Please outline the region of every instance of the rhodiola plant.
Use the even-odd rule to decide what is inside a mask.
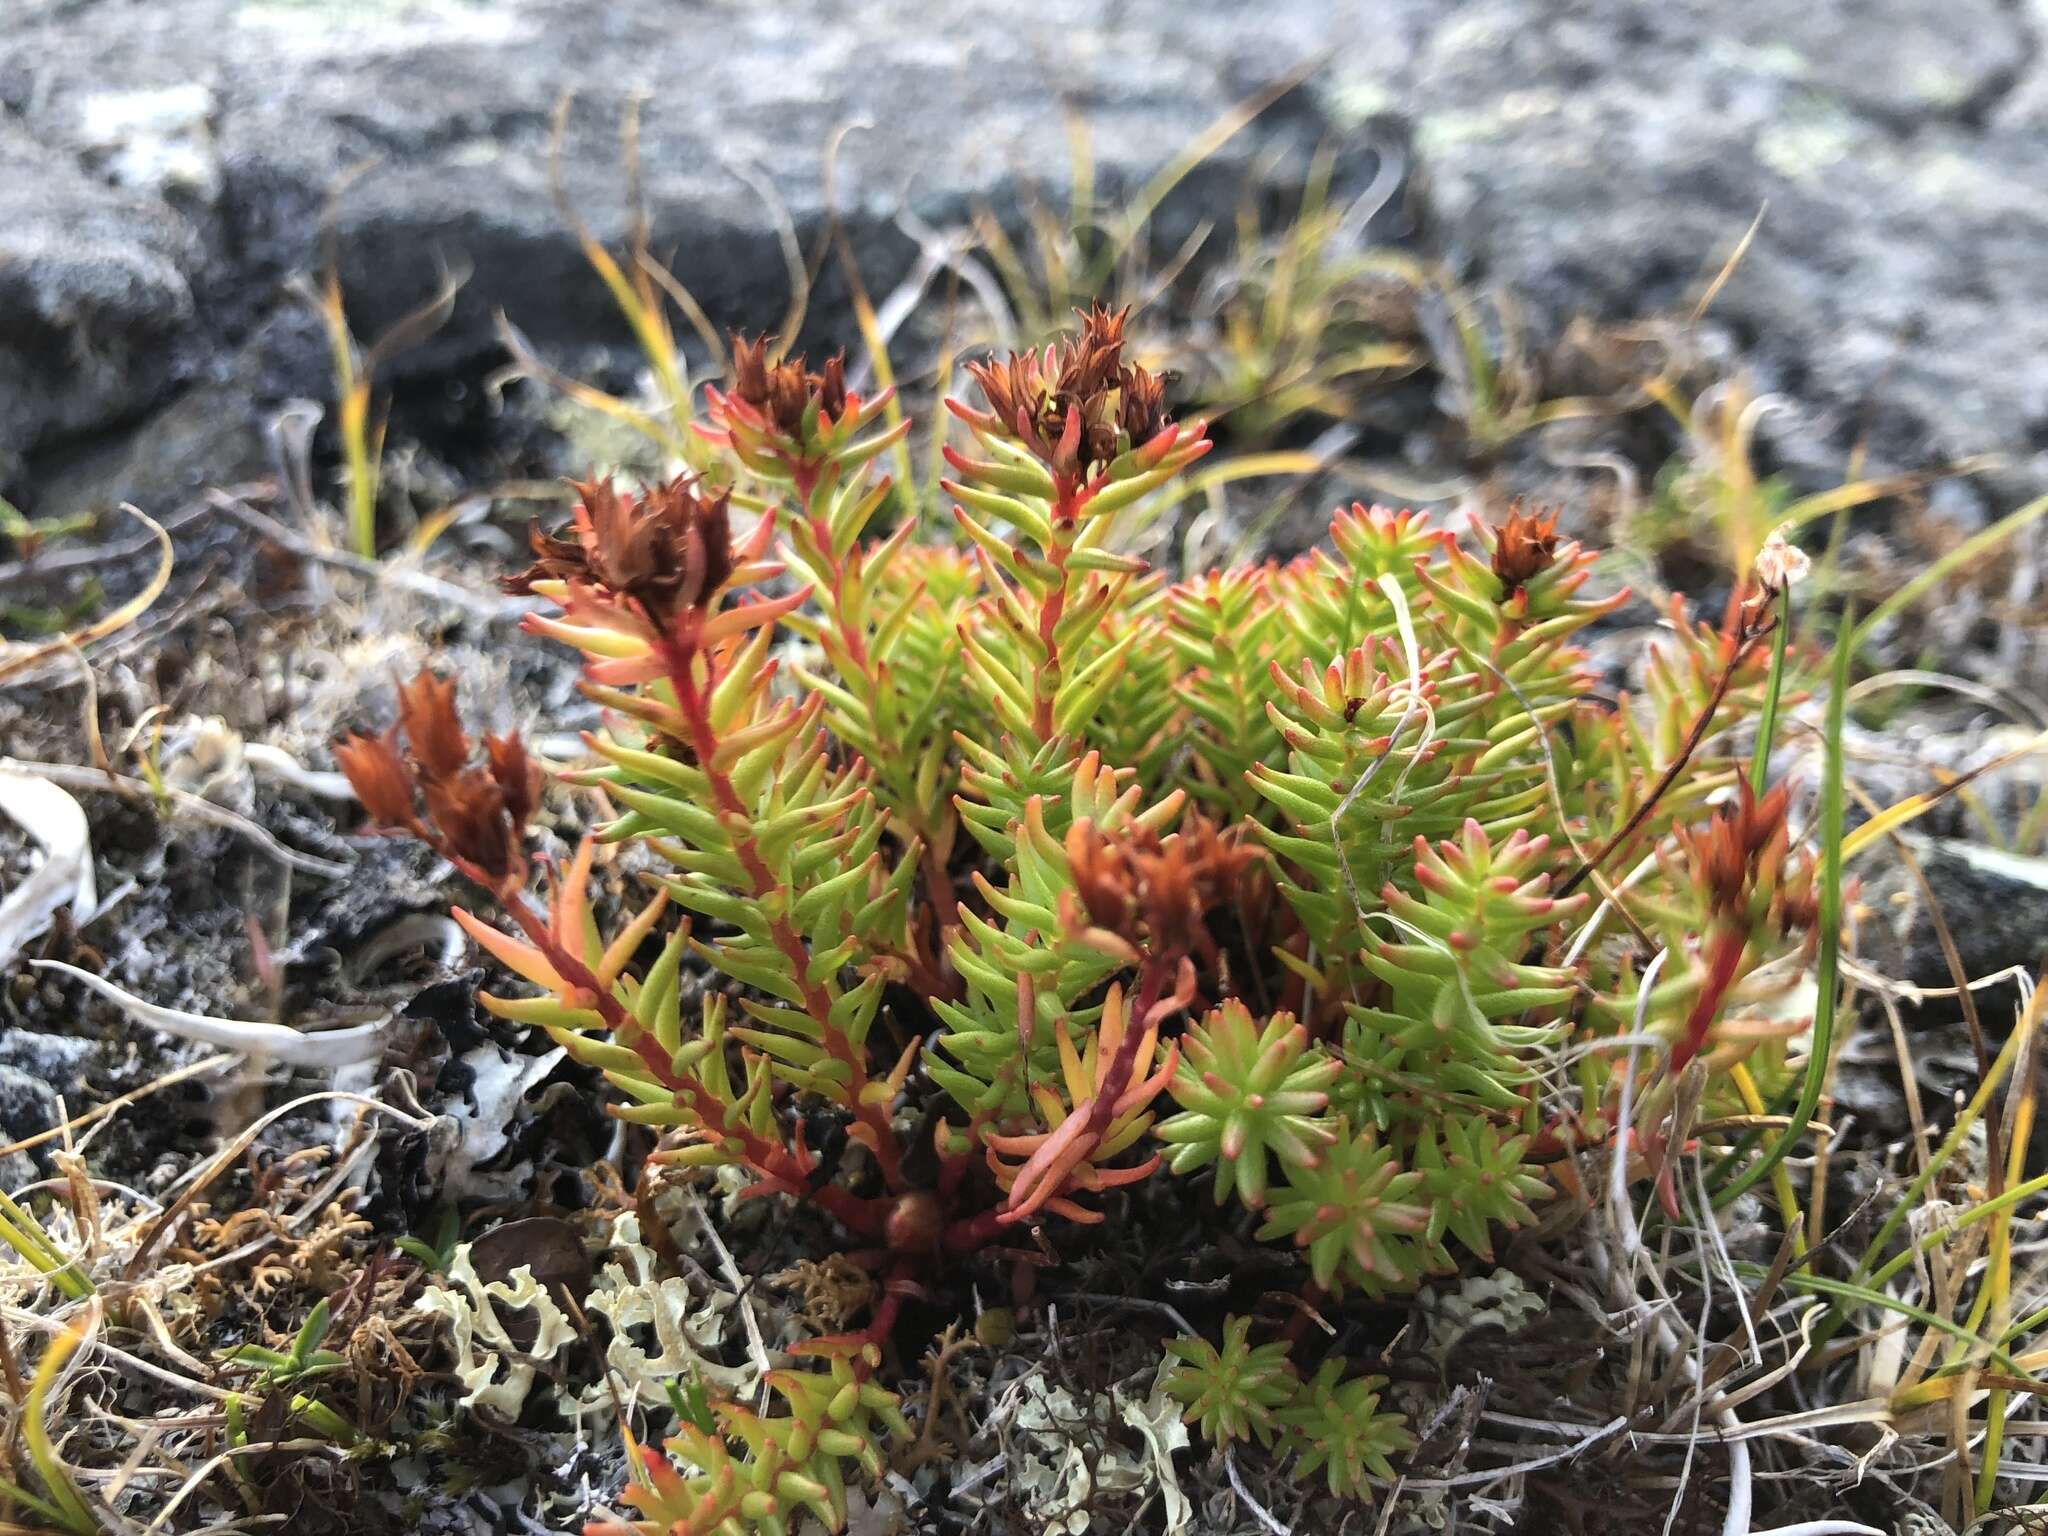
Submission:
[[[1627,1138],[1637,1174],[1655,1174],[1679,1074],[1706,1071],[1710,1099],[1735,1067],[1776,1085],[1792,1042],[1750,1010],[1790,986],[1814,930],[1811,859],[1788,838],[1783,788],[1756,797],[1700,712],[1727,724],[1764,688],[1767,604],[1746,606],[1727,632],[1675,620],[1644,701],[1598,696],[1577,640],[1624,596],[1592,596],[1594,555],[1527,511],[1462,535],[1411,511],[1340,510],[1325,549],[1171,583],[1115,546],[1118,514],[1151,498],[1210,448],[1204,424],[1172,419],[1159,378],[1124,357],[1123,315],[1095,310],[1059,345],[971,367],[977,399],[953,402],[947,505],[906,516],[880,462],[897,437],[881,396],[740,341],[729,387],[705,396],[706,472],[632,490],[596,479],[513,585],[554,605],[530,627],[579,651],[606,724],[566,783],[599,791],[611,815],[595,840],[634,848],[659,877],[639,909],[600,916],[591,901],[592,843],[535,882],[523,830],[540,798],[539,776],[516,739],[468,740],[448,687],[425,675],[403,689],[397,728],[343,744],[340,758],[375,822],[425,839],[486,892],[497,913],[456,915],[524,987],[485,1006],[547,1033],[613,1084],[616,1115],[659,1132],[656,1165],[736,1168],[755,1198],[815,1202],[877,1283],[864,1320],[800,1348],[762,1403],[713,1402],[627,1490],[645,1533],[772,1531],[847,1519],[847,1479],[877,1475],[904,1420],[881,1372],[908,1298],[1029,1238],[1056,1256],[1065,1230],[1120,1218],[1120,1191],[1148,1177],[1185,1180],[1190,1199],[1245,1208],[1260,1239],[1296,1252],[1318,1307],[1397,1294],[1477,1262],[1571,1180],[1571,1156]],[[1408,1442],[1373,1376],[1291,1357],[1284,1334],[1235,1316],[1217,1342],[1177,1340],[1168,1388],[1212,1439],[1249,1438],[1300,1458],[1338,1494],[1363,1497]],[[850,1148],[829,1163],[814,1140],[824,1124]]]

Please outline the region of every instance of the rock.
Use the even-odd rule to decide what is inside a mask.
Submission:
[[[23,1028],[11,1028],[0,1032],[0,1067],[24,1073],[55,1092],[74,1099],[85,1089],[85,1070],[98,1053],[99,1046],[92,1039],[45,1033]]]
[[[175,394],[168,403],[127,430],[95,434],[43,456],[33,505],[48,515],[106,511],[126,501],[159,515],[194,499],[212,486],[234,484],[270,469],[273,459],[264,431],[260,361],[248,349],[223,363],[221,375],[203,377]]]
[[[143,467],[179,485],[243,456],[248,426],[288,395],[331,396],[325,347],[275,333],[254,366],[237,352],[267,318],[300,306],[282,284],[321,262],[321,223],[332,199],[332,237],[356,334],[370,341],[432,293],[441,261],[470,274],[447,325],[388,364],[384,382],[460,380],[470,389],[503,357],[493,318],[501,309],[544,349],[625,343],[628,334],[549,189],[550,113],[572,91],[561,143],[562,186],[590,231],[616,251],[630,226],[621,137],[626,97],[646,96],[638,151],[653,243],[721,325],[772,325],[788,297],[779,223],[786,217],[807,251],[826,234],[825,157],[843,127],[834,176],[846,235],[870,289],[884,296],[914,262],[916,244],[895,225],[899,206],[942,228],[986,205],[1017,221],[1027,188],[1058,199],[1072,158],[1058,103],[1066,91],[1086,108],[1101,185],[1136,187],[1234,101],[1283,75],[1321,41],[1321,7],[1295,0],[1255,27],[1193,23],[1186,46],[1160,46],[1181,30],[1164,0],[1104,12],[1075,0],[1048,8],[1014,0],[944,19],[907,0],[825,12],[632,0],[595,11],[578,0],[373,0],[341,8],[287,0],[90,0],[31,16],[0,39],[0,105],[20,115],[47,179],[111,202],[148,187],[160,198],[136,224],[168,219],[206,259],[190,290],[207,345],[193,403],[124,444],[102,443],[109,412],[0,424],[0,454],[32,459],[17,496],[48,515],[118,499]],[[1298,178],[1320,118],[1282,109],[1224,148],[1164,212],[1162,239],[1235,207],[1241,173],[1279,148],[1278,181]],[[848,339],[846,287],[829,263],[811,307],[817,342]],[[59,206],[28,217],[28,238],[55,243],[75,216]],[[159,384],[142,379],[127,403],[154,397]]]
[[[194,342],[192,278],[201,255],[192,230],[166,206],[98,184],[59,153],[43,147],[0,111],[0,483],[12,479],[27,455],[41,447],[114,428],[156,402],[180,376]]]
[[[628,226],[619,139],[624,99],[645,95],[640,161],[654,242],[718,321],[759,326],[778,316],[786,289],[773,196],[809,249],[825,229],[824,159],[838,128],[837,204],[871,290],[884,295],[915,257],[897,207],[943,228],[985,204],[1014,220],[1029,189],[1057,204],[1070,162],[1059,102],[1086,117],[1103,186],[1138,186],[1229,104],[1315,60],[1307,82],[1189,179],[1160,221],[1168,243],[1206,217],[1228,224],[1248,167],[1288,185],[1317,141],[1338,143],[1359,186],[1389,143],[1411,177],[1382,224],[1519,296],[1542,351],[1580,314],[1609,322],[1688,308],[1766,203],[1756,243],[1710,313],[1708,341],[1790,402],[1762,431],[1769,457],[1802,484],[1832,483],[1858,441],[1880,471],[2000,451],[2005,467],[1940,510],[1953,527],[2005,511],[2048,485],[2048,213],[2030,193],[2048,174],[2048,87],[2038,61],[2044,1],[1956,0],[1935,13],[1904,0],[1787,9],[1758,0],[1643,6],[1632,0],[1341,0],[1191,8],[1165,0],[1003,0],[940,12],[908,0],[818,10],[645,0],[357,0],[41,0],[17,2],[0,57],[0,484],[47,511],[114,498],[143,463],[182,485],[251,440],[223,416],[331,392],[319,338],[275,323],[297,307],[282,282],[318,264],[322,215],[338,186],[332,227],[357,331],[371,337],[431,291],[440,258],[472,270],[451,322],[387,371],[407,402],[434,401],[421,430],[475,431],[475,382],[499,357],[491,316],[500,307],[547,349],[620,344],[625,334],[549,192],[550,112],[568,90],[561,179],[592,233],[615,245]],[[845,285],[828,261],[812,311],[814,339],[847,338]],[[183,423],[142,424],[142,413],[187,384],[203,392]],[[188,428],[192,413],[221,427],[228,446]],[[134,451],[103,441],[141,429]]]
[[[1924,837],[1910,832],[1901,835],[1919,864],[1948,925],[1966,975],[1973,980],[2017,967],[2038,974],[2048,962],[2048,859],[2016,856],[1960,839]],[[1924,894],[1898,858],[1872,858],[1862,900],[1868,914],[1861,959],[1881,974],[1925,988],[1948,988],[1954,985]],[[2010,1022],[2009,999],[2016,994],[2010,987],[1977,994],[1987,1027],[2002,1038]],[[1959,1011],[1952,1001],[1943,1001],[1938,1011],[1952,1017]]]
[[[49,1130],[58,1123],[58,1091],[38,1077],[13,1065],[0,1064],[0,1144],[9,1146]],[[37,1177],[37,1162],[32,1152],[26,1151],[0,1155],[0,1187],[17,1188]]]
[[[190,199],[208,205],[218,197],[222,179],[209,121],[216,105],[212,91],[202,83],[189,82],[151,90],[116,89],[83,94],[78,105],[78,140],[92,166],[116,186],[161,197],[174,202]]]
[[[1691,307],[1760,209],[1769,205],[1754,245],[1711,313],[1765,390],[1785,393],[1793,409],[1766,423],[1764,441],[1800,477],[1834,484],[1852,442],[1867,432],[1873,467],[1917,467],[1987,451],[2012,458],[1993,483],[2001,511],[2048,485],[2048,280],[2035,255],[2048,232],[2048,214],[2028,192],[2048,171],[2036,31],[2039,18],[1999,0],[1962,0],[1937,12],[1898,0],[1789,9],[1757,0],[1642,6],[1631,0],[1487,0],[1454,8],[1395,8],[1409,23],[1383,26],[1339,49],[1323,100],[1407,113],[1438,236],[1478,274],[1511,287],[1527,304],[1538,336],[1553,336],[1577,313],[1618,320]]]

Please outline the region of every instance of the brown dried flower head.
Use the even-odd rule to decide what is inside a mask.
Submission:
[[[1704,827],[1680,828],[1676,834],[1697,886],[1714,915],[1747,924],[1752,914],[1769,915],[1784,932],[1810,930],[1818,917],[1811,865],[1796,870],[1791,869],[1787,787],[1781,783],[1758,800],[1745,778],[1740,784],[1738,800],[1720,807]]]
[[[843,353],[832,356],[819,372],[808,371],[802,354],[772,364],[768,357],[768,337],[762,336],[749,341],[736,332],[730,333],[733,375],[732,396],[750,407],[784,436],[800,436],[807,411],[815,402],[822,420],[835,423],[847,408]]]
[[[581,499],[574,513],[573,538],[552,537],[536,528],[531,538],[535,563],[503,584],[508,592],[531,593],[537,581],[557,581],[599,590],[637,605],[649,618],[662,623],[685,609],[707,607],[736,570],[727,492],[702,492],[693,476],[681,475],[636,497],[618,492],[608,477],[577,484]]]
[[[1559,541],[1556,512],[1547,515],[1525,512],[1517,505],[1497,531],[1492,556],[1492,569],[1506,593],[1510,594],[1527,584],[1552,566]]]
[[[1119,371],[1118,423],[1128,443],[1138,445],[1149,440],[1171,423],[1164,406],[1164,379],[1134,364],[1126,364]]]
[[[398,727],[423,778],[438,779],[453,776],[469,761],[470,743],[461,725],[453,680],[440,679],[423,667],[410,683],[398,684]]]
[[[507,814],[522,826],[529,821],[539,806],[544,777],[541,767],[527,751],[523,741],[515,731],[501,735],[486,735],[484,742],[489,772],[502,791]]]
[[[335,757],[375,827],[417,835],[445,856],[472,865],[494,888],[524,884],[526,869],[522,832],[539,804],[543,775],[516,734],[485,737],[483,763],[470,762],[470,742],[459,721],[454,686],[423,669],[411,682],[399,685],[399,725],[380,735],[354,735],[335,745]]]
[[[967,364],[989,406],[985,424],[1022,442],[1057,474],[1073,477],[1110,462],[1121,452],[1144,443],[1172,424],[1165,412],[1163,380],[1138,365],[1124,363],[1122,355],[1128,311],[1097,306],[1081,315],[1082,332],[1037,350]]]
[[[1147,827],[1131,827],[1106,835],[1087,817],[1073,823],[1064,843],[1073,879],[1071,899],[1080,909],[1064,914],[1069,927],[1089,927],[1098,941],[1111,942],[1139,955],[1194,957],[1213,964],[1218,954],[1205,920],[1208,913],[1235,900],[1243,872],[1258,860],[1258,853],[1198,812],[1187,818],[1177,835],[1164,839]]]

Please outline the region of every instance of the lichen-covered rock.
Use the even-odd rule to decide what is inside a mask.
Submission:
[[[905,0],[821,10],[565,0],[168,0],[30,4],[0,45],[0,490],[51,512],[178,491],[263,464],[257,421],[285,397],[327,393],[324,345],[280,283],[317,263],[323,209],[357,166],[332,222],[353,319],[370,336],[430,293],[441,258],[473,271],[447,327],[390,369],[406,385],[393,441],[475,433],[477,380],[499,357],[491,315],[502,308],[545,349],[587,350],[627,339],[549,190],[550,113],[568,92],[560,177],[593,234],[616,243],[629,225],[619,136],[625,98],[645,96],[640,158],[653,238],[713,316],[770,324],[784,303],[783,215],[810,248],[826,229],[825,164],[836,142],[836,205],[871,289],[885,294],[917,259],[898,208],[941,228],[986,205],[1011,218],[1032,189],[1057,206],[1071,162],[1059,101],[1080,107],[1104,187],[1139,185],[1230,104],[1314,61],[1306,82],[1183,187],[1160,232],[1169,244],[1206,216],[1228,226],[1247,166],[1297,180],[1307,145],[1337,144],[1357,185],[1386,168],[1406,190],[1373,232],[1404,236],[1521,295],[1539,349],[1581,313],[1610,321],[1690,307],[1761,208],[1758,237],[1710,316],[1709,342],[1786,402],[1761,432],[1769,457],[1807,483],[1833,482],[1859,442],[1872,468],[1918,467],[1996,451],[2003,467],[1939,491],[1936,519],[1966,531],[2048,485],[2048,279],[2037,259],[2048,217],[2029,192],[2048,172],[2036,8],[1963,0],[1934,12],[1895,0],[1788,11],[1756,0],[1644,7],[1629,0],[1486,0],[1450,9],[1421,0],[1280,0],[1254,8],[1004,0],[944,15]],[[812,310],[818,338],[847,336],[844,283],[828,268]]]

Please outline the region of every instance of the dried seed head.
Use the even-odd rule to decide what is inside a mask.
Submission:
[[[486,735],[484,742],[490,774],[500,789],[507,814],[521,826],[529,821],[538,807],[544,779],[542,769],[527,751],[521,738],[515,732],[500,736]]]
[[[423,783],[423,793],[429,819],[450,851],[477,866],[497,885],[524,869],[521,827],[509,814],[504,793],[488,770],[466,767],[453,776]]]
[[[1122,355],[1129,308],[1113,311],[1099,305],[1081,315],[1082,333],[1036,350],[967,364],[990,408],[982,423],[989,429],[1016,438],[1057,474],[1073,478],[1087,473],[1157,435],[1172,423],[1164,410],[1164,381],[1138,365],[1124,363]]]
[[[1766,594],[1774,597],[1802,579],[1811,571],[1811,559],[1806,553],[1788,542],[1781,532],[1773,532],[1758,552],[1753,571],[1754,579]]]
[[[732,395],[758,413],[786,437],[799,436],[807,410],[815,401],[822,420],[835,421],[847,410],[843,352],[827,360],[821,372],[807,372],[805,356],[800,355],[772,364],[768,358],[768,337],[762,336],[749,341],[736,332],[730,333],[733,374]]]
[[[1758,800],[1745,780],[1740,784],[1738,801],[1721,806],[1704,827],[1678,829],[1677,835],[1692,871],[1694,881],[1713,913],[1730,918],[1746,918],[1752,892],[1775,893],[1790,846],[1786,816],[1789,798],[1787,786],[1779,785]]]
[[[633,602],[651,618],[663,622],[684,609],[707,607],[734,572],[735,564],[727,493],[702,493],[693,477],[684,474],[637,497],[618,492],[608,477],[577,485],[582,499],[575,513],[574,540],[533,533],[534,565],[504,583],[508,591],[531,592],[537,580],[563,581]]]
[[[1491,568],[1507,594],[1511,594],[1552,566],[1558,541],[1556,512],[1546,516],[1522,511],[1518,504],[1496,532]]]
[[[454,774],[467,762],[471,745],[461,726],[453,680],[439,679],[423,667],[411,682],[398,685],[399,726],[407,743],[413,760],[423,778],[430,779]]]
[[[1064,844],[1073,881],[1072,898],[1091,926],[1148,955],[1215,957],[1215,947],[1206,925],[1207,913],[1234,900],[1243,871],[1258,860],[1258,853],[1198,813],[1188,817],[1177,836],[1163,840],[1149,828],[1132,827],[1105,836],[1088,817],[1074,822]]]
[[[336,758],[374,826],[413,833],[445,856],[468,862],[495,888],[524,884],[526,872],[522,830],[539,805],[543,774],[516,734],[485,737],[483,763],[470,762],[470,741],[457,714],[454,685],[423,669],[410,682],[399,684],[399,725],[381,736],[355,735],[335,745]]]
[[[1161,377],[1135,365],[1125,365],[1119,372],[1118,421],[1130,445],[1136,446],[1148,441],[1170,424],[1164,408],[1164,382]]]

